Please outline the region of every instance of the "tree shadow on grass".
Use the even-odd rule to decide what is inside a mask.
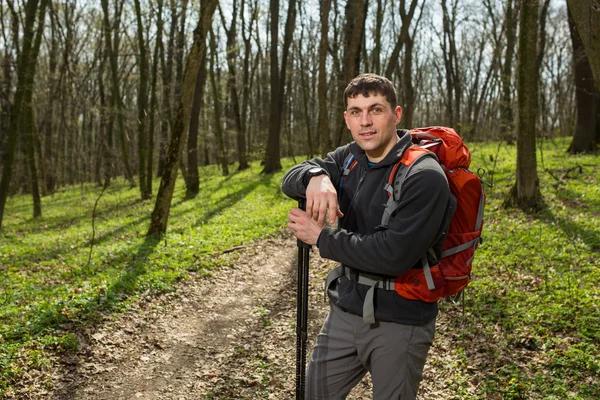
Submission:
[[[273,175],[269,174],[267,175],[262,175],[259,180],[244,186],[238,190],[227,195],[214,204],[204,210],[204,212],[191,227],[195,227],[207,222],[225,210],[232,207],[242,200],[260,186],[267,185],[272,181]],[[176,212],[172,213],[171,217],[177,217],[182,215]],[[172,231],[175,233],[181,233],[183,229],[179,229]],[[220,188],[224,182],[221,182],[219,185]]]
[[[92,242],[91,236],[80,244],[81,239],[75,237],[71,240],[65,240],[61,243],[42,248],[39,247],[35,249],[35,253],[26,253],[19,257],[14,255],[11,260],[11,264],[23,266],[27,264],[55,260],[60,256],[62,258],[71,253],[77,251],[87,252]],[[93,244],[95,248],[118,235],[125,232],[130,228],[137,225],[144,220],[150,218],[147,216],[142,216],[126,224],[120,225],[115,229],[109,230],[94,238]],[[76,242],[79,245],[74,246]]]
[[[93,202],[89,208],[75,215],[72,212],[68,215],[43,216],[39,219],[27,219],[25,227],[28,229],[21,229],[21,231],[26,231],[33,234],[57,230],[62,230],[67,229],[77,224],[82,224],[86,221],[90,221],[91,226],[91,216],[93,208]],[[130,207],[140,204],[141,200],[136,198],[106,207],[107,208],[101,207],[96,211],[96,220],[99,220],[117,210],[123,210],[124,214]],[[70,206],[73,204],[68,204],[65,206]]]
[[[581,209],[588,211],[592,211],[600,212],[600,198],[596,197],[587,196],[583,196],[568,188],[569,187],[561,186],[555,189],[557,198],[566,206],[570,208],[574,208]]]
[[[21,332],[16,333],[34,337],[48,333],[64,331],[69,332],[75,328],[99,321],[106,314],[119,309],[121,302],[126,299],[137,291],[136,284],[139,278],[147,272],[147,262],[160,240],[156,237],[147,237],[137,248],[132,256],[128,250],[121,258],[113,260],[115,265],[124,264],[123,273],[108,287],[104,290],[96,290],[87,297],[85,301],[68,303],[64,301],[55,303],[52,307],[42,311],[35,311],[37,317],[35,322],[23,328]],[[95,272],[84,268],[80,273],[89,275]],[[74,313],[66,309],[73,305]],[[19,339],[7,337],[6,339]]]
[[[219,190],[226,183],[234,177],[239,174],[239,170],[234,172],[228,175],[216,185],[210,185],[209,183],[212,179],[212,177],[205,179],[201,179],[200,182],[199,192],[195,194],[188,193],[186,189],[183,189],[186,195],[182,196],[178,196],[178,200],[172,201],[171,206],[172,209],[186,202],[197,199],[202,192],[205,191],[215,192]],[[175,198],[175,191],[174,196]]]
[[[568,238],[579,238],[594,251],[600,251],[600,233],[598,230],[590,229],[575,221],[555,214],[550,209],[546,209],[535,216],[540,220],[548,224],[552,224],[560,228]]]
[[[134,250],[135,254],[123,257],[124,264],[123,273],[105,290],[95,290],[83,301],[70,303],[66,300],[58,301],[43,310],[34,310],[31,314],[34,318],[27,317],[28,324],[4,333],[4,341],[19,348],[23,346],[26,340],[31,343],[47,341],[47,336],[60,337],[66,334],[74,334],[78,333],[85,336],[86,327],[95,326],[102,322],[108,315],[121,309],[123,302],[140,291],[137,285],[140,278],[148,271],[147,264],[149,257],[154,251],[159,242],[158,237],[148,237]],[[62,350],[62,365],[73,365],[68,360],[76,349],[72,349]],[[14,377],[18,380],[19,376]]]

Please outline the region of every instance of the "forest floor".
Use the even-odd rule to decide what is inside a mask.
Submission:
[[[23,194],[9,198],[7,219],[0,235],[0,399],[292,399],[295,387],[297,246],[292,236],[283,230],[288,210],[296,204],[280,192],[282,173],[265,176],[258,161],[249,169],[224,177],[216,166],[202,167],[202,192],[194,199],[184,199],[185,188],[181,180],[175,195],[168,235],[159,241],[145,236],[153,203],[139,201],[139,191],[120,179],[105,194],[92,184],[64,188],[46,199],[43,219],[30,219],[31,199]],[[485,400],[492,399],[600,399],[600,198],[600,169],[595,155],[565,157],[568,140],[545,141],[540,182],[546,207],[534,214],[500,206],[514,184],[516,148],[495,143],[479,144],[471,148],[475,164],[487,168],[492,186],[488,188],[483,246],[478,249],[472,279],[462,305],[441,300],[435,339],[428,358],[420,391],[421,399]],[[327,271],[335,265],[311,253],[309,350],[330,308],[324,300],[322,288]],[[351,392],[351,399],[371,398],[368,376]],[[284,171],[296,161],[284,158]]]
[[[81,399],[258,399],[293,399],[295,387],[295,342],[297,246],[290,234],[282,234],[223,256],[230,258],[229,266],[204,277],[199,275],[182,283],[175,292],[141,299],[129,312],[111,316],[105,323],[77,333],[80,344],[78,353],[54,360],[52,369],[31,377],[23,385],[29,388],[26,398]],[[430,354],[420,392],[422,399],[451,399],[452,393],[444,382],[452,371],[435,369],[452,363],[435,361],[452,356],[445,350],[449,344],[445,328],[448,314],[441,314],[438,323],[438,336]],[[332,263],[320,258],[316,252],[312,252],[310,269],[309,350],[327,313],[328,306],[323,297],[323,280]],[[369,375],[349,394],[351,399],[371,398]],[[54,383],[50,390],[41,383],[50,375]]]

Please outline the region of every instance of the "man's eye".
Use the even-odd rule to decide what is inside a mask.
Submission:
[[[376,108],[375,108],[371,111],[375,114],[379,114],[383,112],[383,109],[378,107]]]
[[[354,110],[350,111],[350,114],[354,116],[355,116],[359,115],[359,111],[357,110]]]

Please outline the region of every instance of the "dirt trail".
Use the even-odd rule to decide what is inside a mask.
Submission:
[[[77,355],[63,361],[53,375],[55,384],[52,393],[38,396],[30,393],[29,398],[112,400],[123,399],[293,399],[295,384],[295,290],[297,249],[293,238],[288,234],[269,239],[227,256],[232,264],[208,277],[197,277],[181,285],[176,293],[145,299],[130,312],[122,314],[103,324],[95,331],[80,336],[81,347]],[[327,271],[333,264],[322,259],[313,251],[311,258],[309,325],[309,350],[329,307],[323,300],[322,283]],[[444,343],[439,344],[432,349],[421,391],[421,399],[449,399],[453,396],[444,385],[444,371],[433,371],[432,365],[441,365],[436,360],[444,356]],[[348,397],[354,399],[370,398],[370,381],[367,376]]]

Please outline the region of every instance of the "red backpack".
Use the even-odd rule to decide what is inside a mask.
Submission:
[[[460,137],[453,129],[445,127],[428,127],[410,130],[413,145],[406,150],[400,160],[394,165],[385,188],[388,193],[388,200],[382,220],[381,225],[386,226],[391,216],[398,206],[398,202],[392,193],[401,193],[401,186],[413,164],[423,156],[433,156],[439,162],[447,177],[451,193],[456,199],[456,208],[450,222],[449,230],[444,242],[438,265],[429,266],[426,255],[423,259],[423,268],[414,268],[396,278],[394,287],[396,292],[404,298],[429,302],[435,302],[440,298],[458,294],[469,282],[475,250],[481,241],[485,196],[482,180],[468,169],[470,162],[470,152]],[[344,176],[355,166],[355,161],[349,157],[345,163]],[[402,176],[395,177],[401,163],[405,165]]]

